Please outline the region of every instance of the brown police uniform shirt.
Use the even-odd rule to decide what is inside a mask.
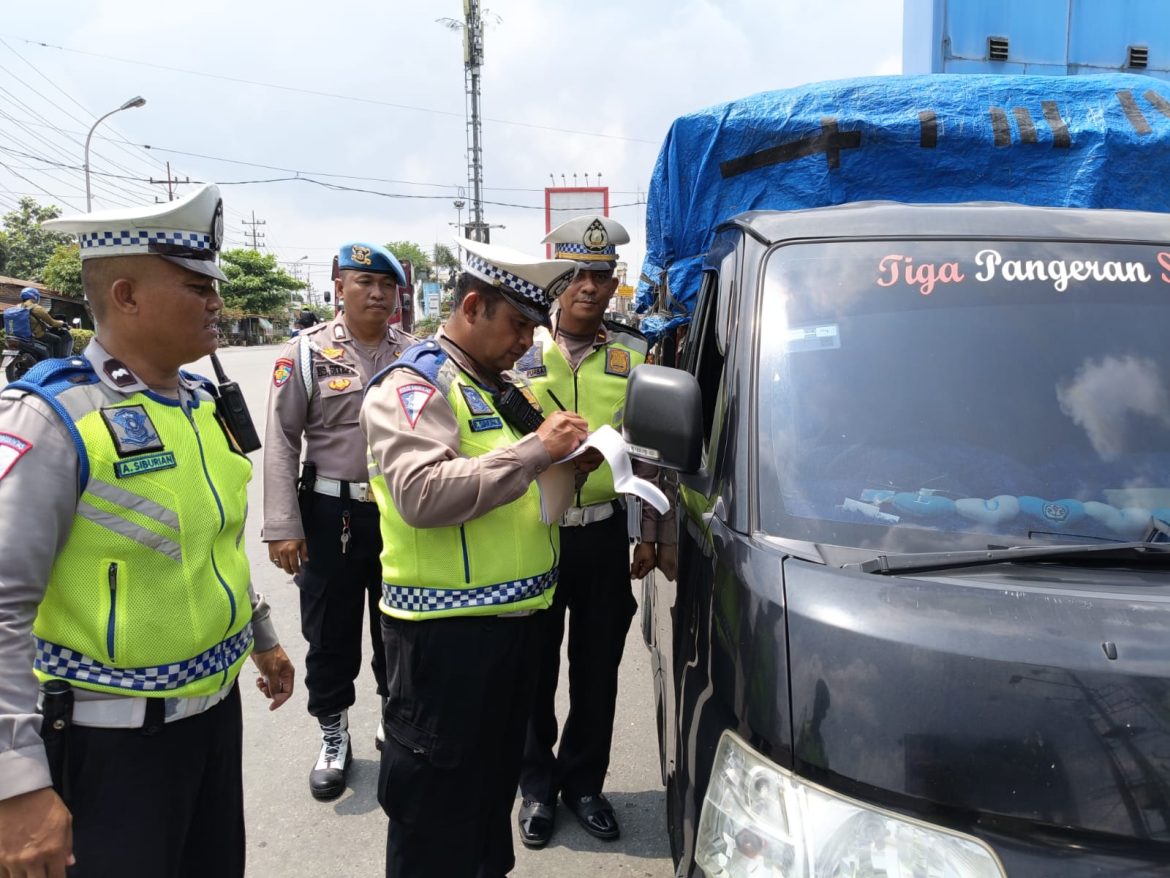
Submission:
[[[370,378],[395,361],[398,355],[417,340],[390,324],[384,340],[375,347],[362,344],[351,335],[341,313],[332,320],[307,329],[287,343],[275,363],[269,395],[263,471],[264,503],[263,538],[266,542],[305,538],[295,490],[303,451],[305,459],[316,463],[318,477],[362,483],[368,481],[367,446],[358,422],[363,393]],[[311,394],[307,393],[304,367],[308,365]],[[310,356],[307,364],[302,361],[303,351]]]
[[[558,311],[553,312],[553,329],[541,331],[551,334],[570,366],[575,372],[590,353],[608,344],[608,331],[603,323],[595,336],[581,336],[568,333],[559,328]],[[661,515],[648,503],[642,502],[640,538],[642,542],[672,544],[676,542],[673,505],[665,515]],[[631,457],[631,463],[634,474],[653,483],[661,489],[666,489],[658,467],[640,459]],[[587,386],[583,392],[588,393]]]
[[[361,427],[369,443],[371,454],[383,473],[396,508],[408,525],[415,527],[455,526],[479,517],[522,496],[536,476],[550,466],[550,458],[540,438],[531,433],[510,446],[475,457],[461,456],[459,426],[451,406],[438,388],[414,412],[408,412],[398,391],[410,385],[435,386],[410,368],[395,369],[367,393],[361,412]],[[435,340],[460,368],[488,388],[501,388],[501,376],[485,374],[440,331]],[[416,392],[407,396],[415,405],[422,395]]]

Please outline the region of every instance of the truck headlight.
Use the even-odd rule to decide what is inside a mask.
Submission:
[[[999,878],[1007,878],[995,854],[980,840],[868,805],[809,783],[763,758],[733,732],[724,732],[718,748],[699,823],[695,862],[712,878]]]

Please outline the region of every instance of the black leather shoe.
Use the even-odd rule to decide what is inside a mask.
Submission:
[[[550,840],[555,822],[555,806],[525,799],[518,813],[518,824],[521,841],[527,848],[536,849],[544,847]]]
[[[604,795],[600,794],[575,797],[562,792],[562,798],[565,804],[576,817],[586,831],[595,837],[607,841],[617,839],[620,835],[620,829],[613,808]]]

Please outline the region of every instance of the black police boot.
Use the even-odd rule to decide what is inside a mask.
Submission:
[[[347,712],[336,715],[318,717],[322,733],[322,746],[317,760],[310,774],[309,782],[312,796],[316,799],[325,801],[337,798],[345,790],[347,773],[352,759]]]
[[[380,752],[383,748],[386,735],[384,718],[387,701],[387,697],[383,696],[380,700],[381,704],[381,712],[379,716],[379,722],[376,734],[375,747]]]

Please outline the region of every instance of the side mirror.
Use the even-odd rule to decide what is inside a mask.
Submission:
[[[700,469],[702,456],[702,410],[700,389],[694,376],[682,370],[654,365],[641,365],[633,371],[628,382],[623,432],[632,455],[663,467],[693,474]]]
[[[325,303],[331,303],[332,293],[328,289],[323,292],[323,298]]]

